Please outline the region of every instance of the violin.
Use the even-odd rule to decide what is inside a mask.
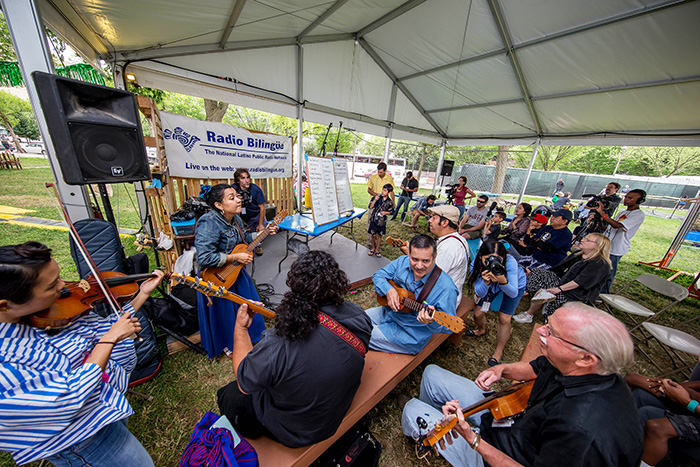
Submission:
[[[97,305],[106,301],[107,299],[94,276],[90,275],[85,279],[78,281],[67,282],[59,297],[50,308],[25,317],[29,325],[43,329],[53,329],[67,326],[91,310]],[[152,273],[129,275],[113,271],[101,272],[107,286],[118,302],[122,303],[129,300],[139,292],[139,286],[136,282],[155,277]]]

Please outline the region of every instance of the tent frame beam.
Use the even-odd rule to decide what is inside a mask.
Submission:
[[[224,31],[219,42],[219,48],[224,49],[227,42],[236,24],[245,5],[246,0],[236,0],[231,14],[224,29]]]
[[[349,1],[350,0],[336,0],[336,2],[323,13],[305,29],[297,36],[297,40],[299,41],[308,35],[312,31],[320,25],[329,17]]]

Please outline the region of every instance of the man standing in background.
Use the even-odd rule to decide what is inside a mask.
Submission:
[[[239,168],[234,173],[234,183],[233,187],[241,197],[242,205],[241,218],[245,222],[247,230],[251,232],[258,232],[263,230],[265,226],[265,198],[261,188],[252,183],[251,177],[249,171],[244,168]],[[259,256],[263,254],[262,246],[260,245],[255,248],[255,254]]]
[[[401,181],[401,187],[402,191],[400,195],[393,215],[390,220],[395,220],[402,205],[403,205],[403,212],[401,216],[401,221],[404,221],[405,217],[407,211],[414,192],[418,191],[419,181],[413,177],[412,171],[408,171],[405,178]]]

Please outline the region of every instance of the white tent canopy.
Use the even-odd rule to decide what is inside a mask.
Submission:
[[[384,136],[391,129],[392,138],[451,144],[532,144],[539,136],[543,144],[656,145],[700,146],[700,0],[589,0],[583,1],[509,0],[199,0],[37,0],[45,23],[87,58],[125,65],[140,85],[206,97],[296,118],[298,104],[303,104],[303,119],[325,124],[342,120],[346,128]]]

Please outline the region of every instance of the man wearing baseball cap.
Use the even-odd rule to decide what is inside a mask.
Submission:
[[[462,295],[462,288],[468,274],[468,243],[458,232],[459,216],[459,209],[451,205],[432,206],[427,210],[429,230],[437,237],[437,248],[436,265],[442,269],[453,281],[459,292],[457,302],[459,305]],[[400,248],[404,254],[408,254],[408,244]]]
[[[564,208],[554,212],[551,217],[548,225],[542,228],[533,240],[534,250],[532,254],[532,261],[529,265],[525,262],[520,263],[529,268],[537,268],[548,269],[563,260],[571,246],[573,235],[567,226],[573,217],[572,212]]]

